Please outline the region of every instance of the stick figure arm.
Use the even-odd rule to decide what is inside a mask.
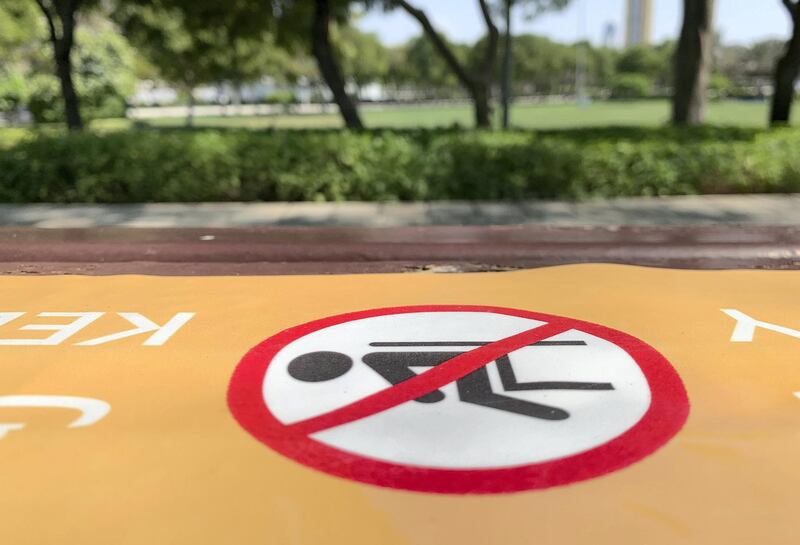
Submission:
[[[614,390],[613,384],[604,382],[585,382],[563,381],[550,381],[518,382],[511,363],[509,356],[505,355],[497,359],[496,363],[503,387],[505,391],[559,390]]]

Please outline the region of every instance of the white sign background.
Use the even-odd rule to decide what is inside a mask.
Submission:
[[[584,341],[586,346],[529,346],[509,354],[518,382],[549,381],[610,382],[614,390],[551,390],[504,392],[494,361],[486,365],[494,393],[565,409],[571,416],[565,420],[543,420],[460,401],[454,383],[442,388],[445,400],[429,404],[410,401],[377,414],[313,434],[313,439],[346,452],[397,464],[446,469],[479,469],[511,467],[554,460],[590,450],[623,434],[640,420],[650,405],[650,388],[639,366],[627,352],[609,341],[577,330],[570,330],[546,340],[551,341]],[[379,348],[368,346],[373,342],[493,342],[544,324],[534,319],[489,312],[448,312],[419,312],[376,316],[333,325],[311,333],[289,343],[276,354],[265,375],[262,387],[264,403],[279,421],[288,425],[329,412],[391,386],[386,380],[361,361],[367,353],[421,350],[425,348]],[[288,365],[296,356],[319,351],[341,352],[353,359],[353,367],[343,376],[324,382],[303,382],[289,376]],[[454,352],[472,350],[474,346],[452,347],[426,350]],[[413,370],[422,374],[432,368],[420,366]]]

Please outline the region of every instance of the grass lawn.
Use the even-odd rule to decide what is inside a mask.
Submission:
[[[625,102],[598,102],[583,106],[572,104],[524,104],[515,106],[512,112],[512,122],[516,127],[532,129],[550,129],[607,126],[656,126],[664,124],[668,121],[670,109],[669,101],[664,100]],[[415,106],[363,107],[362,114],[368,127],[438,127],[455,125],[470,126],[472,122],[472,110],[468,105],[448,106]],[[335,114],[317,115],[288,115],[245,117],[217,117],[195,118],[195,127],[229,127],[258,129],[273,128],[318,128],[341,127],[341,119]],[[767,127],[768,107],[767,102],[745,101],[722,101],[709,104],[708,123],[749,127]],[[93,126],[99,129],[116,129],[125,127],[131,122],[122,119],[96,121]],[[147,121],[148,125],[160,127],[184,126],[183,118],[164,118]],[[799,114],[794,116],[794,124],[800,120]]]
[[[584,127],[621,126],[656,127],[665,124],[669,119],[670,103],[665,100],[623,102],[597,102],[584,106],[572,104],[523,104],[515,106],[512,113],[513,125],[520,128],[553,130]],[[367,126],[373,128],[448,127],[456,124],[466,127],[472,126],[472,109],[467,105],[446,106],[434,105],[430,106],[365,106],[361,112]],[[237,117],[217,117],[195,118],[195,127],[213,127],[259,129],[282,128],[336,128],[342,125],[338,114],[288,115]],[[767,126],[768,103],[752,101],[721,101],[710,103],[707,119],[710,124],[758,128]],[[100,131],[126,130],[134,124],[127,118],[94,120],[90,128]],[[32,132],[28,128],[0,128],[0,148],[9,146]],[[142,122],[145,126],[162,127],[184,127],[184,118],[163,118]],[[35,130],[48,132],[61,130],[60,126],[42,126]],[[800,107],[797,107],[793,119],[793,125],[800,125]]]

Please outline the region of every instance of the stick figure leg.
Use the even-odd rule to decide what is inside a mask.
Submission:
[[[509,357],[510,356],[506,355],[496,359],[496,365],[505,391],[558,390],[614,390],[612,383],[588,382],[560,381],[550,381],[518,382]]]
[[[457,381],[457,387],[460,399],[465,402],[536,418],[548,420],[563,420],[569,418],[569,413],[561,409],[544,405],[499,394],[493,392],[486,367],[485,366],[463,377]]]

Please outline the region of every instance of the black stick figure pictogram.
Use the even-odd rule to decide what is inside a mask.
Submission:
[[[499,394],[493,391],[486,365],[456,380],[459,399],[464,402],[544,420],[563,420],[569,418],[569,413],[563,409]],[[417,376],[412,367],[435,367],[465,352],[463,351],[382,351],[366,354],[361,360],[393,386]],[[343,353],[319,351],[298,356],[289,363],[288,372],[295,379],[306,382],[321,382],[335,379],[347,373],[353,365],[352,359]],[[504,391],[565,390],[614,390],[613,384],[604,382],[549,381],[518,382],[509,355],[504,355],[495,361]],[[374,342],[369,345],[376,348],[429,348],[480,346],[490,343],[471,341],[460,342],[452,341],[436,342]],[[416,399],[420,403],[437,403],[446,398],[442,390],[434,390]],[[529,346],[586,346],[585,341],[541,341]]]

